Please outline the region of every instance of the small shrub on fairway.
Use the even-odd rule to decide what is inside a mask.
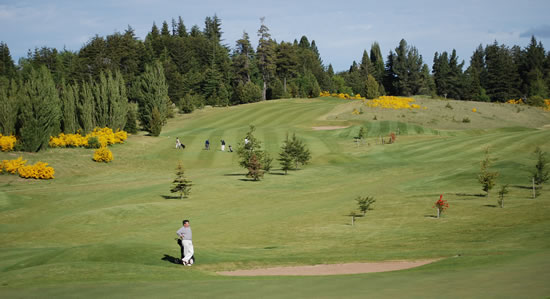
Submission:
[[[478,180],[479,182],[482,186],[482,190],[486,192],[487,194],[487,198],[489,195],[489,191],[494,187],[496,178],[499,176],[499,172],[493,172],[489,171],[489,167],[490,167],[492,162],[490,157],[489,154],[489,150],[490,149],[486,148],[485,153],[485,158],[481,163],[480,172],[478,176]]]
[[[46,179],[53,179],[55,172],[53,168],[47,165],[49,163],[40,162],[35,163],[37,164],[23,166],[18,169],[19,176],[23,178]]]
[[[504,199],[506,194],[510,192],[507,190],[508,186],[508,184],[501,186],[501,188],[498,193],[499,197],[498,202],[499,205],[502,209],[504,206]]]
[[[446,200],[443,200],[443,195],[440,195],[440,199],[437,201],[436,202],[433,207],[437,209],[437,218],[440,218],[441,214],[449,207],[449,205]]]
[[[107,148],[105,147],[101,147],[94,152],[93,160],[97,162],[106,162],[106,163],[110,162],[114,159],[113,156],[112,152]]]
[[[173,193],[179,193],[180,197],[180,199],[186,198],[189,196],[192,184],[192,181],[189,180],[185,177],[184,172],[183,165],[181,161],[180,160],[176,169],[176,177],[173,181],[172,184],[173,186],[170,191]]]
[[[369,196],[363,197],[359,196],[354,200],[357,202],[359,210],[365,215],[367,211],[372,210],[373,210],[372,206],[371,205],[376,201],[373,196]]]

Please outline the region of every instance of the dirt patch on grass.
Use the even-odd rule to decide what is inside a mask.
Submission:
[[[316,127],[312,127],[313,130],[331,130],[344,129],[350,127],[348,126],[318,126]]]
[[[332,275],[355,274],[381,272],[393,271],[407,269],[422,266],[439,260],[441,259],[425,259],[427,260],[407,261],[390,261],[380,262],[358,263],[332,264],[325,264],[309,266],[275,267],[271,268],[244,270],[227,271],[217,272],[217,274],[228,276],[302,276],[325,275]]]

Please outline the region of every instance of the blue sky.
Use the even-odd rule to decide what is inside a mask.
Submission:
[[[143,39],[155,21],[160,26],[165,19],[170,24],[171,19],[181,15],[188,29],[195,24],[202,28],[204,24],[204,17],[216,14],[221,19],[224,43],[232,47],[244,31],[248,32],[254,45],[258,42],[256,33],[260,25],[259,17],[264,17],[274,39],[291,41],[305,35],[311,40],[315,40],[325,64],[332,63],[336,71],[347,69],[354,59],[359,61],[364,49],[370,50],[371,44],[376,41],[380,44],[384,57],[404,38],[409,44],[417,47],[425,62],[431,65],[434,53],[456,49],[460,59],[465,59],[467,64],[472,53],[479,44],[490,44],[496,40],[501,44],[526,46],[533,33],[550,51],[550,19],[547,15],[550,10],[550,0],[531,1],[503,0],[499,1],[467,0],[462,1],[430,0],[402,1],[345,1],[290,1],[286,0],[270,1],[220,1],[199,1],[177,0],[160,1],[146,0],[45,1],[31,0],[0,0],[0,40],[7,43],[15,61],[26,55],[28,49],[45,46],[77,51],[95,34],[102,36],[118,31],[123,32],[129,24],[134,28],[138,37]]]

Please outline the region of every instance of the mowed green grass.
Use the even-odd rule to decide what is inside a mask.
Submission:
[[[21,155],[30,162],[46,161],[56,168],[56,179],[48,181],[28,181],[9,175],[0,175],[0,296],[5,297],[174,297],[178,296],[250,298],[303,297],[319,298],[350,297],[536,297],[550,294],[550,194],[545,192],[535,200],[530,199],[528,172],[535,162],[532,153],[535,145],[550,153],[550,130],[538,128],[550,123],[549,113],[528,109],[520,112],[494,105],[499,114],[498,124],[476,124],[475,118],[462,130],[447,130],[408,121],[417,111],[401,110],[395,119],[392,111],[364,108],[365,114],[376,114],[379,120],[351,116],[348,102],[331,99],[298,99],[266,102],[226,108],[208,108],[170,120],[160,137],[131,136],[125,144],[111,147],[116,160],[109,164],[94,163],[90,149],[52,149],[43,153],[0,153],[0,159],[10,159]],[[247,181],[234,153],[220,152],[218,140],[223,139],[234,147],[243,139],[249,124],[257,125],[256,135],[275,159],[286,132],[295,133],[307,143],[312,153],[312,164],[284,176],[274,160],[274,170],[259,182]],[[357,275],[313,277],[272,277],[238,278],[215,275],[215,271],[269,266],[411,259],[444,258],[434,264],[403,271]],[[495,170],[500,171],[499,184],[511,184],[504,210],[496,207],[496,190],[488,198],[482,197],[477,175],[486,146],[490,148]],[[166,255],[177,257],[180,251],[173,238],[183,219],[191,219],[198,264],[184,268],[161,259]],[[187,176],[194,182],[191,197],[183,200],[172,198],[169,189],[178,160],[183,161]],[[357,207],[353,199],[359,195],[376,197],[374,209],[352,227],[347,214]],[[426,118],[437,118],[442,114],[436,108],[447,103],[423,98]],[[442,219],[436,220],[433,205],[441,193],[451,206]],[[358,146],[351,141],[362,125],[369,129],[367,144]],[[401,133],[394,145],[379,145],[379,135],[387,136],[398,128]],[[451,102],[454,107],[471,106],[490,114],[491,104]],[[313,131],[312,126],[345,125],[349,128],[327,131]],[[441,118],[441,128],[461,125],[448,118]],[[176,136],[187,146],[185,150],[174,149]],[[210,139],[212,150],[202,150],[206,139]],[[523,119],[531,119],[527,125],[519,126]]]

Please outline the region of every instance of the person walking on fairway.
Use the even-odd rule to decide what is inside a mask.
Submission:
[[[223,140],[221,140],[221,151],[224,151],[225,149],[225,141]]]
[[[183,149],[184,149],[184,145],[182,144],[181,143],[179,139],[179,137],[177,137],[176,140],[176,149],[180,148]]]
[[[184,257],[182,258],[182,262],[184,266],[191,266],[192,264],[191,258],[192,258],[194,254],[194,250],[192,240],[192,233],[191,228],[189,222],[189,220],[183,220],[183,226],[177,231],[177,235],[182,238],[182,245],[184,248]]]
[[[210,143],[208,139],[205,141],[205,149],[208,150],[209,150],[209,147]]]

